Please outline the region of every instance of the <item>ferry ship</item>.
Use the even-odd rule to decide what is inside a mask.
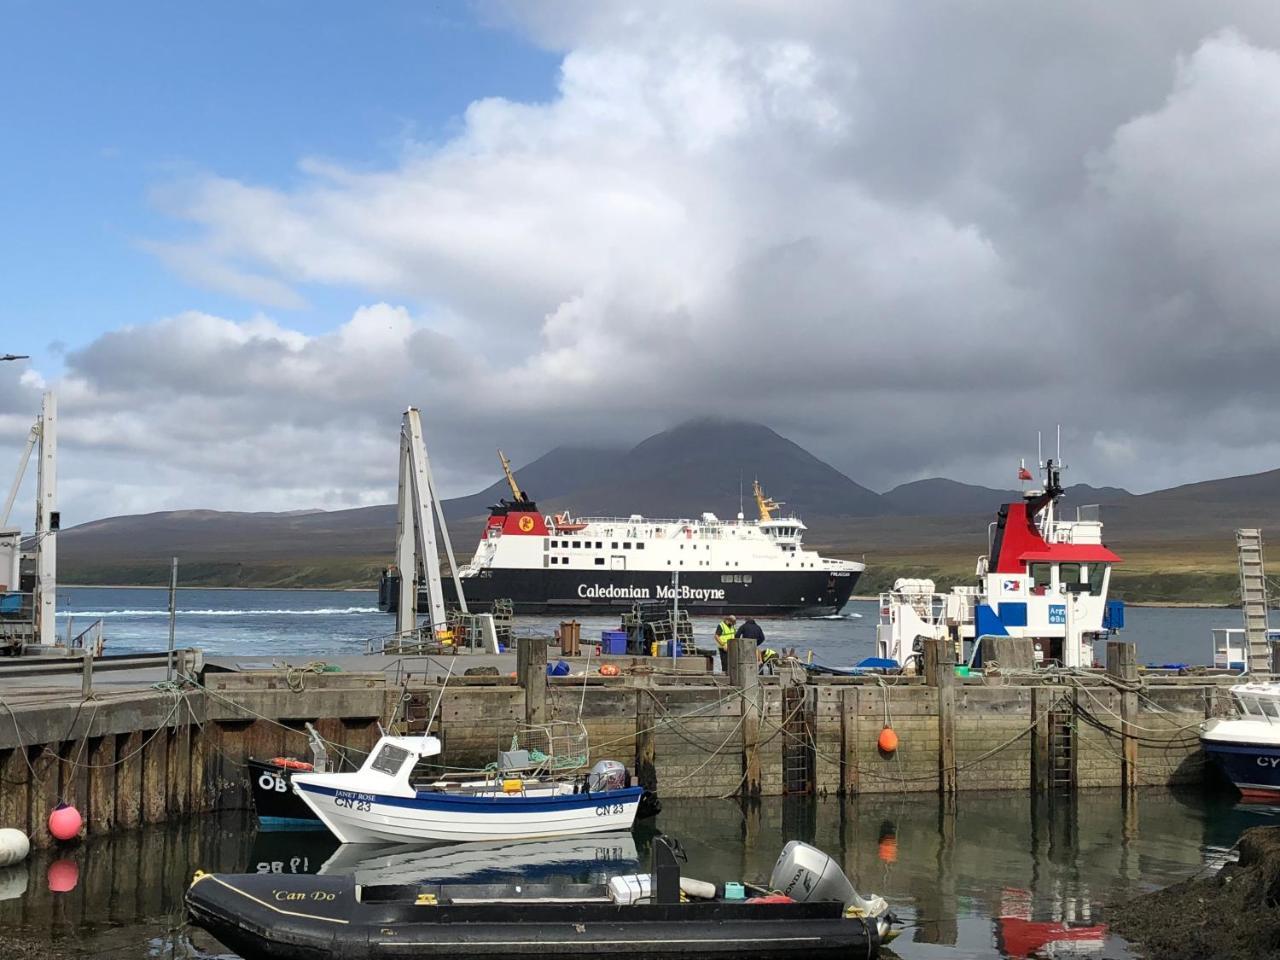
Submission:
[[[753,488],[759,519],[722,520],[707,512],[698,519],[653,519],[636,514],[623,518],[544,515],[518,484],[507,460],[500,455],[511,495],[492,507],[474,557],[457,572],[467,604],[472,611],[488,611],[496,600],[511,600],[515,613],[584,614],[616,611],[638,602],[670,602],[674,599],[692,615],[734,614],[816,616],[836,614],[845,606],[864,567],[862,563],[822,557],[801,544],[806,525],[795,516],[781,516],[781,504],[766,496],[758,481]],[[384,609],[391,609],[397,594],[394,571],[385,573],[380,595]],[[452,578],[442,580],[447,602],[457,602]]]

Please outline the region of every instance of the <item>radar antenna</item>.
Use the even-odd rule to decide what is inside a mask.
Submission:
[[[510,465],[510,462],[499,448],[498,452],[505,476],[513,496],[516,501],[522,501],[526,499],[525,495],[519,487]]]
[[[753,492],[761,521],[766,522],[772,520],[772,514],[784,504],[766,496],[759,481],[756,478],[753,482]]]

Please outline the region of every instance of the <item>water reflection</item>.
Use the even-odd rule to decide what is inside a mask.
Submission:
[[[1044,956],[1068,948],[1076,954],[1125,957],[1124,945],[1106,937],[1106,905],[1224,863],[1243,828],[1278,820],[1280,810],[1205,799],[1197,793],[1145,792],[1129,805],[1118,791],[1097,791],[1057,803],[1033,802],[1024,794],[964,795],[949,805],[932,795],[863,797],[850,801],[779,798],[742,808],[735,801],[668,800],[656,826],[680,838],[689,855],[687,873],[711,881],[767,878],[784,840],[799,837],[837,856],[860,889],[885,896],[908,925],[893,951],[905,960],[944,957],[984,958]],[[342,849],[321,833],[257,835],[247,814],[235,813],[90,841],[70,850],[36,853],[26,864],[0,871],[0,928],[98,950],[121,960],[148,957],[203,957],[220,955],[217,945],[197,932],[189,938],[182,925],[182,896],[194,870],[273,872],[358,872],[363,883],[428,876],[496,880],[533,875],[587,882],[636,869],[648,859],[653,832],[539,843]]]

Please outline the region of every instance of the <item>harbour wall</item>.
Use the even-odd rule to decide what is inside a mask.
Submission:
[[[757,677],[753,651],[744,643],[729,678],[685,670],[667,672],[654,659],[621,660],[622,676],[547,678],[545,641],[531,641],[521,654],[518,676],[453,676],[446,681],[382,672],[309,673],[296,670],[204,673],[181,685],[80,696],[5,692],[0,720],[0,824],[25,830],[37,846],[52,843],[43,821],[59,801],[77,805],[91,834],[249,805],[247,758],[309,757],[305,725],[311,722],[337,755],[357,764],[377,740],[381,725],[440,736],[446,768],[482,770],[525,724],[581,723],[590,741],[589,763],[605,757],[623,762],[660,795],[717,798],[789,794],[887,794],[1015,789],[1048,796],[1066,791],[1198,783],[1206,772],[1195,729],[1206,718],[1225,711],[1231,677],[1138,677],[1130,644],[1115,644],[1107,672],[1057,675],[1007,666],[978,677],[958,678],[943,649],[930,647],[923,677],[810,677],[799,666],[773,677]],[[897,750],[881,750],[881,733],[887,726],[897,735]],[[1017,661],[1012,650],[1000,662]]]

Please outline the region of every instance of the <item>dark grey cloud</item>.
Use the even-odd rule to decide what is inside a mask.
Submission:
[[[1010,480],[1018,456],[1034,454],[1035,432],[1062,423],[1074,480],[1149,487],[1280,465],[1275,371],[1280,360],[1280,179],[1280,10],[1265,2],[882,3],[732,2],[487,4],[488,14],[563,54],[559,95],[545,104],[476,100],[451,140],[407,147],[398,164],[374,173],[301,157],[297,183],[284,188],[211,176],[158,188],[161,206],[190,225],[188,239],[155,249],[186,276],[247,299],[241,318],[193,312],[112,332],[65,357],[69,441],[127,477],[124,496],[85,476],[85,496],[102,505],[210,505],[271,508],[368,502],[391,495],[398,410],[422,406],[444,485],[461,493],[491,478],[494,445],[520,460],[562,443],[630,442],[689,416],[715,413],[763,420],[874,488],[936,473],[993,485]],[[371,304],[319,336],[291,330],[287,308],[316,284],[359,290]]]

